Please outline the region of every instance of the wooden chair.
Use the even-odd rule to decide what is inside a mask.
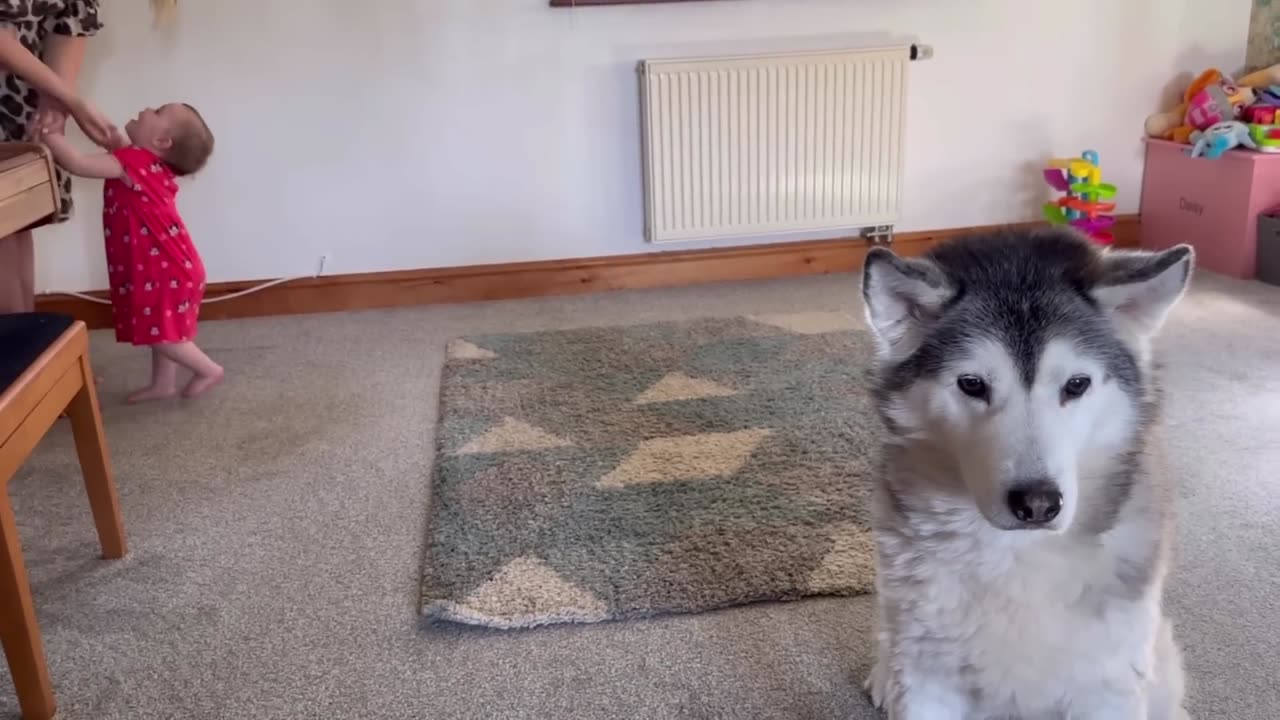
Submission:
[[[4,482],[0,494],[0,636],[24,718],[42,720],[53,717],[56,708],[7,487],[11,478],[63,412],[68,415],[104,557],[119,558],[126,554],[126,544],[88,354],[88,335],[84,324],[62,315],[28,313],[0,316],[0,481]],[[53,159],[45,146],[31,143],[0,142],[0,238],[46,221],[61,204]]]
[[[109,559],[122,558],[127,551],[122,518],[111,469],[88,351],[88,333],[84,324],[67,316],[39,313],[0,315],[0,476],[5,492],[0,492],[0,639],[11,671],[23,717],[32,720],[52,719],[56,708],[7,484],[63,412],[68,415],[103,556]]]

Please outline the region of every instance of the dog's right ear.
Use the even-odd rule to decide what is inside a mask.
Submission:
[[[937,316],[953,292],[942,271],[929,260],[900,258],[884,247],[870,249],[865,259],[862,277],[862,291],[867,321],[876,338],[879,353],[886,358],[903,358],[918,346],[924,331]]]

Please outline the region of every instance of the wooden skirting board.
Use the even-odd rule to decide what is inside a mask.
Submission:
[[[324,276],[290,282],[227,301],[204,304],[200,320],[212,320],[381,308],[415,305],[513,299],[631,289],[679,286],[711,282],[756,280],[854,271],[860,267],[869,245],[859,237],[702,250],[685,250],[607,257]],[[111,327],[110,307],[67,295],[43,295],[37,298],[38,310],[71,314],[93,328]],[[920,255],[945,238],[997,228],[991,226],[896,234],[891,248],[902,255]],[[1138,215],[1119,217],[1114,229],[1117,247],[1138,246]],[[209,284],[206,298],[242,291],[261,281],[238,281]],[[105,290],[88,294],[105,299],[109,296]]]

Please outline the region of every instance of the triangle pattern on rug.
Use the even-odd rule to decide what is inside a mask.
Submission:
[[[510,561],[489,579],[468,595],[462,603],[468,610],[490,616],[556,616],[568,614],[586,619],[603,619],[609,613],[606,603],[590,591],[567,580],[539,558],[532,556],[523,556]]]
[[[677,371],[666,375],[634,400],[634,404],[644,404],[670,402],[715,397],[723,397],[735,395],[737,391],[710,380],[695,378]]]
[[[597,488],[620,488],[637,485],[679,481],[711,477],[727,477],[740,470],[760,443],[773,432],[768,429],[748,429],[727,433],[707,433],[688,436],[646,439],[614,469],[597,482]]]
[[[837,311],[808,311],[795,313],[774,313],[748,316],[750,320],[789,331],[793,333],[806,335],[853,330],[861,327],[850,313]]]
[[[447,346],[447,355],[448,359],[457,360],[484,360],[498,358],[497,354],[489,350],[480,347],[464,339],[459,338],[450,341]]]
[[[870,591],[874,585],[875,573],[875,548],[874,541],[868,529],[852,523],[843,523],[830,527],[834,541],[832,547],[824,557],[820,564],[808,577],[808,586],[811,591],[817,593],[832,593],[858,591]]]
[[[457,451],[458,455],[475,454],[483,454],[537,450],[571,446],[573,443],[520,420],[506,416],[502,421],[479,436],[474,438]]]

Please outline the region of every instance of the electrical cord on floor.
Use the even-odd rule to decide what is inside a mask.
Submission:
[[[208,304],[233,299],[289,282],[305,279],[318,278],[323,274],[326,257],[322,257],[316,273],[312,275],[298,276],[282,278],[265,282],[240,291],[203,299],[201,304]],[[53,291],[46,291],[43,295],[62,295],[71,296],[99,304],[110,305],[111,300],[95,297],[81,292],[57,290]]]

